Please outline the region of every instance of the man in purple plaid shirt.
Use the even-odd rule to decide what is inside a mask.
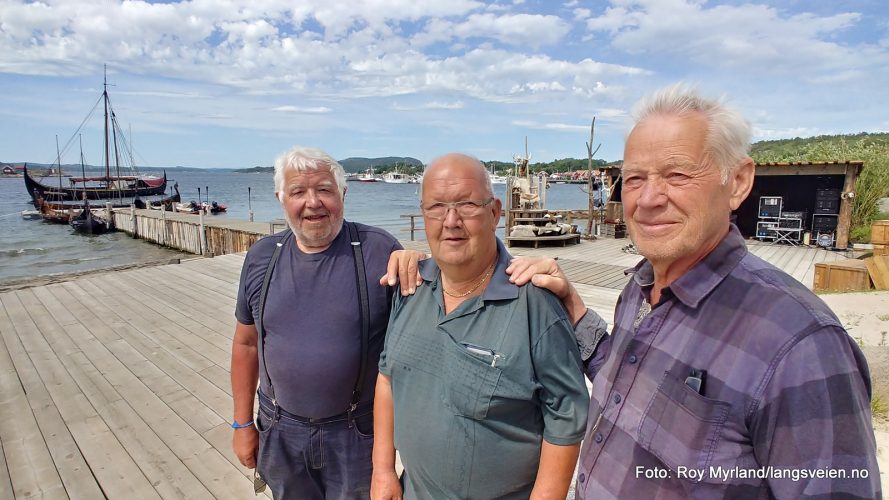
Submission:
[[[622,197],[625,218],[632,240],[645,259],[631,270],[632,277],[618,300],[611,336],[596,314],[587,314],[582,301],[553,260],[515,262],[507,271],[518,284],[532,280],[561,296],[574,322],[587,376],[592,380],[591,408],[576,483],[577,498],[802,498],[806,497],[879,498],[881,493],[870,407],[871,384],[866,359],[831,310],[809,290],[782,271],[749,253],[741,235],[728,218],[748,195],[754,180],[754,163],[747,154],[751,127],[739,114],[681,84],[666,88],[641,101],[634,111],[635,124],[625,144]]]

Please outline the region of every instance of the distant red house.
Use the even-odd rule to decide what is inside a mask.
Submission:
[[[19,173],[15,168],[10,165],[6,164],[4,164],[2,170],[2,174],[5,175],[15,175]]]

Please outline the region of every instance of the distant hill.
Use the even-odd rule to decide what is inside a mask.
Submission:
[[[351,157],[338,161],[347,173],[352,173],[363,172],[372,167],[376,168],[389,166],[400,165],[422,168],[423,164],[420,160],[410,157],[387,157],[373,158]],[[269,173],[274,171],[274,167],[265,167],[257,166],[252,168],[238,169],[233,171],[237,173]]]
[[[855,134],[835,135],[823,135],[812,137],[762,141],[757,142],[751,145],[751,157],[758,162],[822,161],[865,160],[853,157],[857,152],[855,146],[864,145],[881,149],[889,148],[889,133],[862,133]]]
[[[415,167],[422,167],[423,163],[419,160],[411,157],[387,157],[373,158],[351,157],[339,161],[346,171],[351,173],[362,172],[372,167],[388,166],[397,164]]]
[[[250,168],[236,169],[232,172],[239,173],[271,173],[274,171],[274,167],[270,167],[255,166],[255,167]]]

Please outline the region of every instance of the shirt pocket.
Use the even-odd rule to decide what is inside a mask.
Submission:
[[[502,356],[492,351],[484,352],[486,348],[475,346],[466,346],[447,338],[444,347],[444,380],[442,397],[444,405],[458,415],[477,420],[485,419],[501,376],[501,370],[496,365],[496,361]]]
[[[704,397],[666,371],[664,377],[654,394],[641,420],[638,435],[640,445],[658,458],[675,472],[679,466],[689,469],[708,469],[714,453],[722,437],[723,427],[731,408],[731,403]]]

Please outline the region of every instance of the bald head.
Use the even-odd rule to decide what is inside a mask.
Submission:
[[[420,193],[421,201],[425,199],[426,186],[431,182],[449,182],[461,179],[470,179],[489,196],[493,196],[493,189],[488,171],[482,163],[477,158],[461,153],[448,153],[432,161],[423,175]]]

